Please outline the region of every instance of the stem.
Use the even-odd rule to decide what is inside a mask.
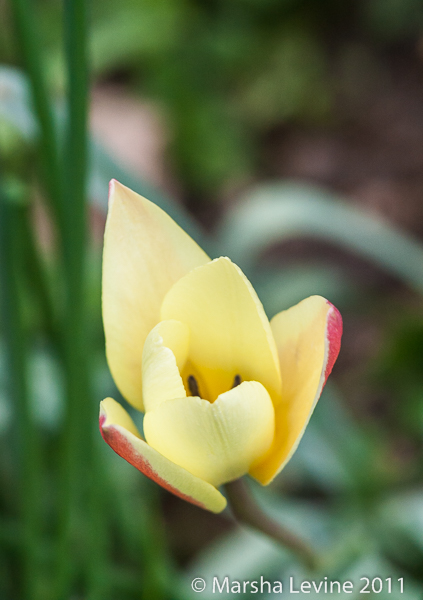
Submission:
[[[100,441],[97,426],[91,430],[91,455],[88,456],[90,469],[89,478],[88,501],[88,522],[89,554],[87,564],[87,600],[104,600],[109,590],[108,580],[104,575],[109,572],[110,567],[107,563],[107,555],[109,539],[109,523],[105,511],[104,494],[105,494],[103,457],[98,448]],[[97,414],[93,419],[89,422],[97,424]],[[95,408],[97,413],[97,404]]]
[[[140,597],[141,600],[166,600],[170,598],[168,581],[170,568],[169,560],[166,554],[164,538],[164,529],[159,507],[159,490],[149,484],[144,491],[142,501],[142,506],[139,512],[140,525],[138,533],[142,546],[143,587]]]
[[[1,306],[4,336],[6,341],[6,358],[8,363],[9,391],[15,411],[15,422],[17,445],[19,456],[19,492],[22,529],[23,555],[23,565],[22,596],[31,600],[37,598],[37,583],[39,579],[40,569],[37,557],[40,544],[40,514],[39,507],[41,474],[40,451],[38,436],[32,417],[27,376],[26,351],[25,336],[19,299],[19,275],[23,267],[21,254],[22,208],[9,204],[2,194],[0,198],[0,277],[2,293],[1,297],[2,301]]]
[[[273,520],[269,516],[265,514],[252,498],[245,483],[240,479],[226,484],[226,493],[229,504],[236,519],[241,522],[265,534],[293,552],[310,570],[315,570],[317,565],[317,557],[314,552],[305,542]]]
[[[105,477],[108,486],[113,510],[122,535],[122,544],[137,562],[138,572],[138,588],[140,600],[167,600],[174,596],[174,590],[170,593],[169,575],[171,568],[164,541],[163,524],[160,517],[159,491],[149,481],[143,482],[141,501],[129,488],[121,489],[110,479],[110,474],[106,472]]]
[[[87,56],[87,24],[85,0],[64,0],[64,25],[68,79],[68,117],[64,155],[60,157],[53,115],[44,78],[36,31],[36,27],[29,0],[11,0],[21,52],[29,76],[35,112],[40,126],[41,144],[45,183],[59,236],[62,265],[65,281],[65,306],[62,336],[67,402],[66,428],[64,434],[59,503],[59,537],[57,583],[57,598],[68,598],[72,587],[73,565],[78,559],[72,551],[72,532],[82,491],[86,492],[80,482],[89,482],[91,488],[97,485],[92,479],[96,474],[94,463],[93,437],[90,424],[95,421],[90,405],[91,400],[86,341],[85,272],[86,252],[86,184],[87,162],[87,99],[88,95]],[[102,520],[98,510],[100,492],[92,493],[88,503],[90,515],[86,540],[90,543],[89,555],[83,564],[88,573],[89,598],[101,598],[101,585],[97,572],[102,569],[103,550],[97,528]],[[46,315],[51,312],[45,298],[40,294]]]
[[[61,170],[59,156],[58,142],[55,131],[55,125],[52,108],[48,99],[48,91],[45,81],[38,40],[36,34],[36,24],[32,8],[33,4],[27,0],[11,0],[11,4],[15,25],[19,48],[31,85],[32,100],[40,129],[41,141],[41,152],[44,180],[50,203],[50,207],[56,220],[62,221],[60,201],[62,189],[61,180]]]
[[[88,83],[87,52],[87,20],[85,0],[64,0],[64,24],[68,81],[68,116],[64,162],[63,227],[62,232],[66,287],[65,334],[65,372],[67,392],[67,404],[66,427],[64,434],[64,467],[61,491],[61,520],[58,562],[58,598],[68,598],[72,588],[72,572],[69,557],[72,553],[72,528],[83,494],[88,494],[86,528],[87,555],[82,565],[87,574],[88,588],[87,598],[91,600],[104,598],[102,590],[104,579],[98,575],[105,570],[103,534],[99,529],[106,526],[101,514],[102,502],[98,487],[101,483],[95,464],[94,436],[91,425],[95,421],[89,374],[89,357],[86,328],[87,323],[85,277],[87,234],[86,192],[88,143],[87,135]],[[80,485],[87,482],[89,486]]]

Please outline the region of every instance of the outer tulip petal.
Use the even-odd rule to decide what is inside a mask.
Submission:
[[[109,366],[114,379],[123,396],[138,409],[142,410],[141,366],[143,345],[148,333],[159,321],[160,306],[165,295],[174,283],[194,268],[211,260],[199,247],[168,215],[155,205],[114,180],[110,184],[109,209],[105,234],[103,265],[103,316],[106,339],[106,350]]]
[[[220,258],[190,272],[171,288],[164,299],[161,312],[162,319],[175,319],[186,323],[190,330],[190,360],[206,382],[209,395],[207,399],[212,402],[221,394],[232,388],[236,374],[246,381],[258,381],[266,387],[275,405],[279,403],[281,396],[281,383],[279,363],[275,344],[268,320],[261,304],[253,288],[240,269],[227,258]],[[205,397],[204,393],[200,390],[200,396]],[[190,373],[183,373],[184,378]]]
[[[239,477],[246,473],[252,464],[262,459],[272,443],[274,432],[274,409],[269,394],[259,382],[244,382],[235,388],[221,395],[213,404],[198,397],[189,397],[162,402],[155,410],[146,414],[144,418],[144,433],[149,444],[162,454],[196,476],[216,486]]]
[[[187,325],[175,320],[161,321],[148,335],[144,345],[142,361],[143,385],[143,399],[145,411],[151,410],[163,401],[186,396],[186,391],[180,373],[186,363],[189,345],[189,330]]]
[[[312,296],[293,307],[276,315],[271,321],[271,325],[278,349],[283,381],[283,402],[277,407],[275,417],[275,437],[273,445],[264,461],[251,470],[250,474],[263,484],[268,484],[282,469],[290,459],[298,445],[339,352],[342,332],[342,319],[337,309],[322,297]]]
[[[147,476],[169,491],[187,501],[216,513],[220,512],[226,507],[226,501],[224,497],[215,487],[193,475],[181,467],[171,462],[147,444],[141,437],[131,418],[121,405],[111,398],[107,398],[101,403],[100,414],[100,430],[105,441],[111,446],[114,451]]]

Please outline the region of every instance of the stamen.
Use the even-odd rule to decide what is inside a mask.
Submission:
[[[189,389],[191,393],[192,396],[198,396],[200,397],[199,389],[197,381],[193,375],[189,375],[187,380]]]
[[[236,376],[235,374],[234,381],[232,387],[232,389],[236,387],[241,384],[242,380],[241,376],[238,373]]]

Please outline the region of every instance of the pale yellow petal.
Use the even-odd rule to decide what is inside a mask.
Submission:
[[[283,381],[283,401],[277,408],[275,414],[275,437],[273,445],[264,461],[251,470],[251,475],[263,484],[268,484],[282,469],[294,453],[298,445],[339,352],[342,332],[342,319],[336,308],[321,296],[312,296],[286,311],[281,312],[272,319],[271,324],[278,350]]]
[[[143,386],[143,400],[145,412],[151,410],[163,401],[187,396],[180,372],[184,367],[187,359],[189,346],[189,330],[187,325],[175,320],[169,320],[161,322],[153,328],[147,337],[144,345],[142,362]]]
[[[103,437],[113,450],[148,477],[169,491],[189,502],[216,513],[222,512],[226,505],[226,501],[223,495],[214,487],[208,483],[196,477],[181,467],[173,463],[153,449],[142,439],[131,418],[123,408],[111,398],[107,398],[101,403],[100,416],[100,429]]]
[[[124,397],[138,409],[142,409],[141,364],[143,346],[148,333],[159,321],[160,306],[165,295],[174,283],[194,268],[208,262],[209,258],[189,236],[160,208],[116,181],[112,181],[110,186],[109,209],[105,234],[103,266],[103,316],[106,339],[106,353],[113,378]]]
[[[208,400],[213,401],[221,394],[233,386],[235,376],[239,375],[243,381],[258,381],[265,386],[276,406],[279,402],[281,395],[281,380],[276,347],[267,317],[259,300],[251,285],[240,269],[227,258],[220,258],[192,271],[176,283],[168,292],[163,302],[161,313],[162,319],[174,319],[186,323],[190,330],[190,360],[207,384]],[[205,394],[200,388],[200,395],[204,398]],[[188,372],[183,374],[184,380]]]
[[[259,382],[243,382],[242,384],[218,397],[213,404],[198,397],[189,397],[163,402],[154,410],[146,414],[144,420],[144,434],[149,444],[162,454],[194,475],[216,486],[240,477],[247,472],[251,465],[261,460],[272,443],[274,432],[274,410],[272,402],[265,388]]]

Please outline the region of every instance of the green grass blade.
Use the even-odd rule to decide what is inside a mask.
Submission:
[[[72,557],[73,527],[85,492],[88,473],[95,473],[92,462],[93,454],[91,428],[92,402],[89,372],[89,355],[86,338],[86,284],[87,216],[86,201],[88,146],[87,124],[88,102],[87,19],[85,0],[64,0],[64,24],[68,85],[63,174],[64,180],[62,237],[66,296],[64,326],[64,339],[65,371],[67,406],[66,413],[66,427],[64,431],[63,466],[59,511],[60,516],[57,595],[60,599],[69,597],[73,588],[73,562]],[[91,555],[88,560],[88,548],[84,567],[91,571],[90,566],[97,567],[99,557],[94,554],[97,548],[94,544],[89,551]],[[88,544],[95,539],[89,526],[85,532],[84,541]],[[90,485],[96,485],[90,479]]]
[[[22,216],[23,207],[11,204],[0,187],[0,268],[2,329],[4,334],[8,366],[9,392],[15,408],[15,432],[17,444],[19,493],[22,530],[22,596],[29,600],[36,600],[40,571],[38,556],[41,535],[40,512],[40,487],[42,479],[39,441],[31,410],[26,357],[27,352],[20,298],[19,280],[23,270],[22,241]]]
[[[18,42],[18,46],[29,80],[33,107],[39,127],[43,172],[45,185],[50,202],[50,207],[56,219],[61,220],[60,206],[61,189],[61,170],[58,144],[52,107],[49,99],[49,95],[45,80],[39,45],[36,33],[36,22],[32,7],[32,3],[27,0],[14,0],[10,2],[15,24],[16,35]]]

